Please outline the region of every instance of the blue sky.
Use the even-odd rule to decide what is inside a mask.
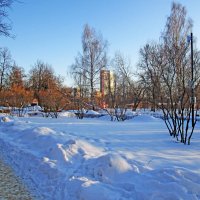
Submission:
[[[140,48],[147,42],[154,40],[158,40],[161,32],[164,28],[166,20],[170,13],[172,0],[55,0],[23,0],[23,3],[15,3],[9,13],[10,18],[13,24],[13,32],[17,38],[13,39],[0,37],[0,47],[8,47],[11,52],[13,58],[19,66],[24,67],[27,73],[37,60],[41,60],[52,65],[56,73],[66,77],[66,85],[72,85],[71,80],[68,79],[67,74],[70,65],[74,62],[74,58],[81,49],[81,37],[84,25],[87,23],[102,33],[103,37],[109,42],[109,57],[112,57],[116,51],[120,51],[131,59],[133,66],[135,66],[138,60],[138,53]],[[194,22],[194,27],[193,31],[198,40],[198,47],[200,47],[200,16],[199,12],[200,4],[200,0],[181,0],[177,1],[187,7],[188,16],[192,18]]]

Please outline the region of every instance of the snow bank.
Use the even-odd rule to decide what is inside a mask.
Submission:
[[[141,115],[138,115],[134,117],[133,121],[138,122],[153,122],[161,120],[162,119],[159,119],[149,115],[143,115],[145,114]]]
[[[14,121],[7,116],[2,116],[0,119],[1,122],[11,122]]]
[[[115,155],[109,154],[100,157],[97,159],[95,161],[92,166],[93,166],[94,173],[94,177],[95,177],[99,180],[103,181],[104,182],[115,182],[115,179],[121,178],[118,176],[123,176],[129,172],[132,168],[127,162],[127,161],[118,155]]]
[[[73,182],[78,180],[82,182],[79,187],[75,192],[79,194],[78,199],[89,200],[113,200],[142,199],[146,200],[153,199],[151,200],[158,199],[178,199],[176,200],[183,199],[197,200],[200,194],[200,186],[199,188],[200,180],[200,175],[194,173],[185,169],[168,168],[164,168],[161,170],[148,170],[144,173],[139,172],[137,166],[132,167],[129,163],[120,157],[111,155],[110,154],[97,158],[93,164],[90,161],[90,165],[87,168],[87,172],[85,177],[74,178]],[[93,170],[90,169],[91,166]]]
[[[73,168],[80,165],[80,163],[85,162],[83,161],[89,157],[94,157],[98,155],[102,154],[101,150],[84,141],[80,140],[69,140],[63,144],[57,144],[53,146],[46,151],[46,156],[47,156],[49,160],[53,160],[56,161],[57,165],[57,167],[61,170],[67,171],[65,169],[70,167]]]
[[[86,114],[95,115],[100,115],[100,113],[96,111],[92,110],[87,110],[89,111],[85,112]]]
[[[76,115],[72,112],[66,111],[61,112],[59,113],[59,117],[75,117]]]

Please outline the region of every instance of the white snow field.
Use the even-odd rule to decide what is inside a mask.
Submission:
[[[123,122],[111,121],[107,118],[80,119],[65,117],[64,116],[57,119],[37,117],[17,118],[2,118],[0,125],[0,151],[3,157],[6,161],[24,181],[33,193],[40,199],[51,200],[200,200],[200,127],[198,123],[191,142],[190,146],[177,143],[174,139],[170,137],[163,121],[159,119],[146,115],[141,115],[129,120]]]

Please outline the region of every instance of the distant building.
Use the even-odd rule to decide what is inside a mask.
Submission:
[[[108,70],[101,70],[100,75],[100,91],[103,97],[108,94],[110,93],[108,92],[114,92],[115,84],[115,75],[112,71]]]

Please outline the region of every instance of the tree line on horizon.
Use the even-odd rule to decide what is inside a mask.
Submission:
[[[139,60],[135,72],[129,60],[122,53],[117,52],[112,59],[107,59],[108,43],[101,34],[97,33],[95,29],[87,24],[84,27],[82,35],[82,48],[81,52],[77,54],[74,63],[70,66],[71,74],[74,80],[74,88],[68,88],[63,85],[63,78],[56,76],[52,67],[42,61],[37,61],[30,71],[28,75],[24,74],[24,69],[12,62],[8,49],[4,48],[0,48],[0,101],[1,105],[24,106],[34,98],[38,99],[39,104],[47,110],[57,110],[61,108],[70,108],[77,109],[81,113],[84,108],[92,109],[94,110],[101,107],[103,102],[107,107],[105,109],[111,117],[116,116],[118,120],[125,120],[125,113],[127,109],[127,105],[131,105],[133,110],[137,110],[138,106],[145,108],[151,107],[152,110],[160,109],[163,113],[163,118],[171,136],[185,144],[190,142],[196,122],[197,112],[191,125],[191,120],[194,104],[196,103],[196,111],[198,110],[200,70],[200,53],[195,44],[197,39],[194,39],[194,48],[192,53],[191,50],[191,40],[188,40],[193,24],[192,20],[188,18],[186,8],[180,4],[173,1],[170,14],[158,41],[153,41],[145,44],[139,51]],[[100,71],[108,69],[114,71],[114,83],[111,89],[111,80],[108,79],[107,92],[104,96],[98,91],[100,80]],[[9,36],[9,28],[8,24],[5,29],[8,33],[2,31],[4,27],[0,27],[0,32],[2,35]],[[191,74],[191,52],[193,55],[194,78]],[[11,5],[9,0],[0,0],[0,8],[3,1],[7,2],[7,8]],[[193,97],[191,91],[195,92],[197,103]],[[5,17],[0,14],[0,22]]]

